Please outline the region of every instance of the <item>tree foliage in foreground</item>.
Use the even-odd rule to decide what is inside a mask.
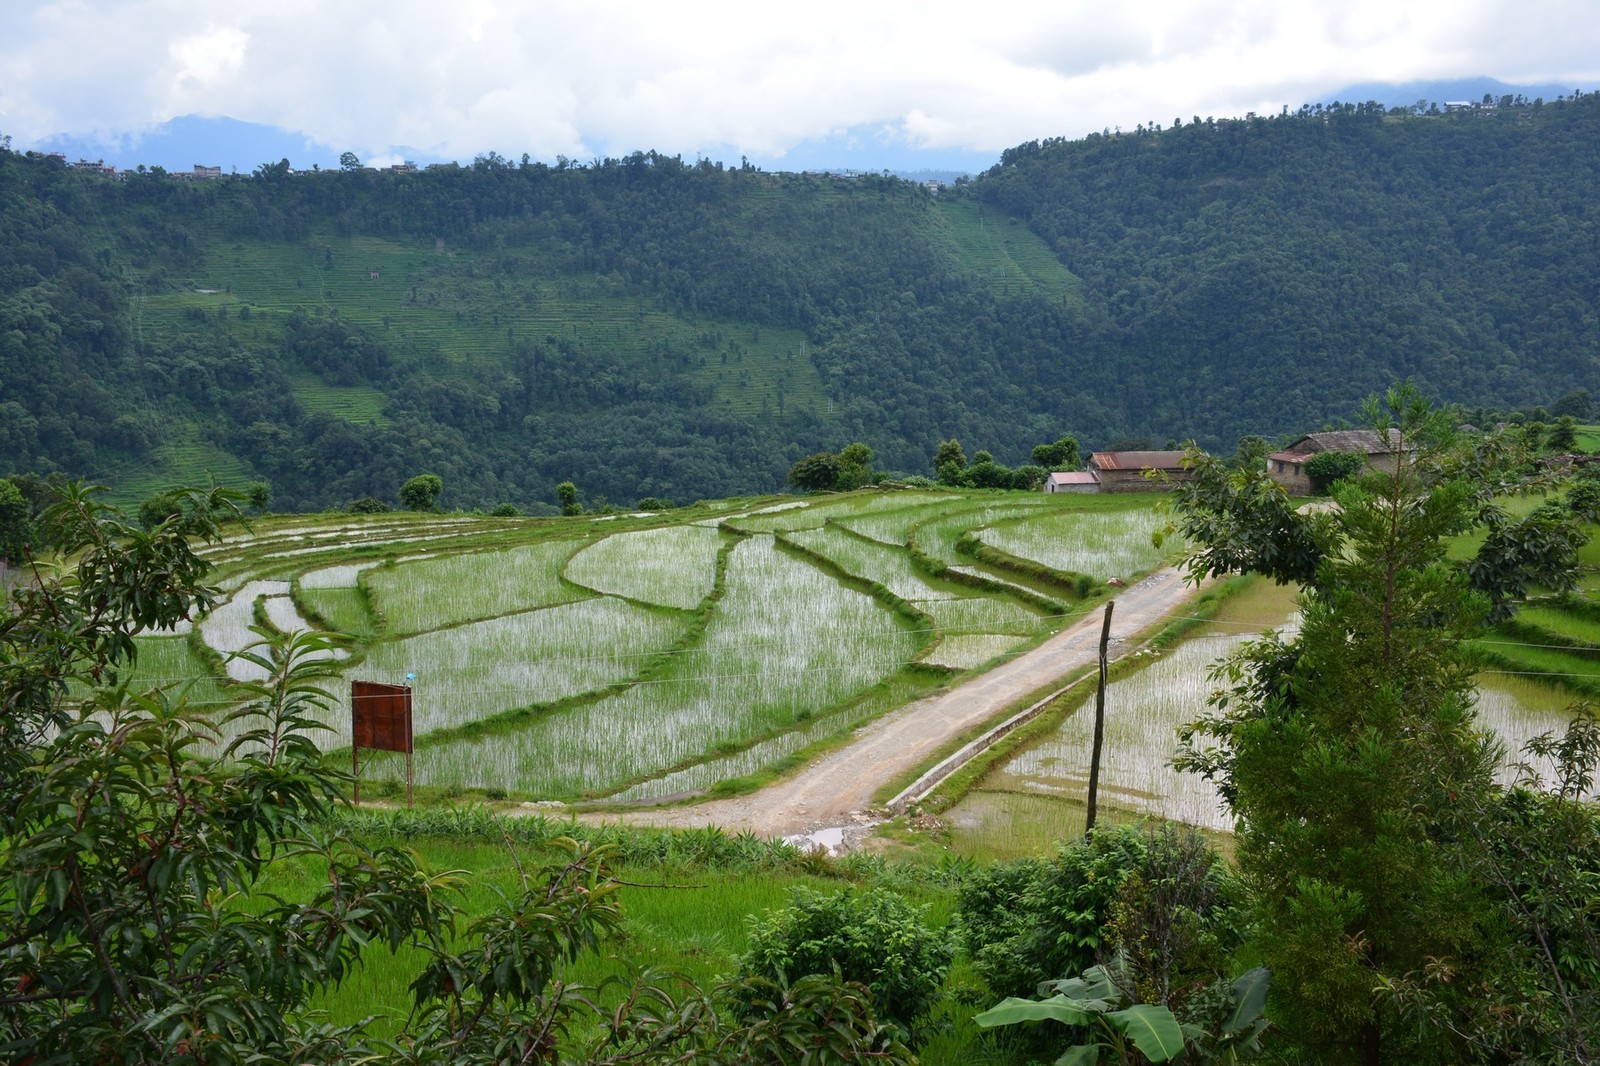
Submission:
[[[1522,574],[1540,574],[1557,584],[1570,570],[1577,537],[1550,537],[1535,524],[1510,522],[1488,499],[1499,486],[1481,448],[1452,452],[1440,419],[1413,391],[1401,388],[1368,407],[1368,424],[1419,448],[1412,460],[1335,485],[1336,512],[1299,513],[1259,470],[1226,471],[1202,458],[1199,477],[1177,490],[1181,525],[1198,547],[1190,565],[1194,576],[1244,569],[1303,584],[1301,628],[1294,636],[1270,635],[1221,665],[1212,711],[1186,728],[1180,765],[1213,779],[1238,819],[1239,863],[1252,900],[1252,949],[1274,970],[1272,1017],[1282,1035],[1318,1062],[1588,1061],[1600,1023],[1600,983],[1591,964],[1600,880],[1594,809],[1581,803],[1596,758],[1592,723],[1581,715],[1566,739],[1540,741],[1559,755],[1563,789],[1552,797],[1495,784],[1496,747],[1474,723],[1474,660],[1466,644],[1492,612],[1508,610]],[[1446,558],[1445,541],[1487,520],[1493,528],[1522,529],[1525,553],[1480,555],[1463,567]]]
[[[558,857],[524,869],[519,890],[468,925],[457,902],[458,874],[427,872],[406,849],[363,846],[324,817],[341,800],[346,777],[326,764],[308,735],[326,710],[329,637],[271,635],[245,655],[263,674],[224,729],[187,709],[183,691],[138,691],[124,680],[136,657],[135,635],[197,616],[217,599],[193,545],[216,538],[226,495],[179,492],[177,510],[146,531],[74,486],[46,516],[44,538],[65,560],[58,573],[5,599],[0,625],[0,874],[0,1060],[22,1063],[689,1063],[908,1062],[908,1054],[875,1022],[869,992],[827,974],[779,984],[753,979],[704,991],[650,972],[592,990],[569,983],[568,966],[608,942],[621,920],[606,850],[567,842]],[[428,960],[413,984],[414,1008],[400,1036],[374,1040],[361,1025],[328,1026],[307,1005],[352,972],[368,951],[418,947]],[[256,888],[272,864],[291,856],[326,866],[322,887],[305,903],[288,903]],[[202,739],[224,748],[225,763],[199,756]]]

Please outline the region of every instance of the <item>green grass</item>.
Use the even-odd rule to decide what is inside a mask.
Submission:
[[[820,528],[831,519],[847,521],[883,512],[898,512],[910,506],[948,499],[948,494],[929,494],[914,492],[884,492],[876,490],[863,490],[857,492],[784,501],[726,519],[727,524],[741,530],[756,532],[787,532]]]
[[[369,607],[366,595],[358,588],[302,588],[295,595],[296,602],[310,620],[327,629],[354,637],[371,637],[377,635],[377,623]]]
[[[684,620],[607,596],[511,614],[374,645],[358,668],[365,679],[398,683],[408,674],[414,674],[416,734],[479,722],[515,709],[555,702],[637,678],[652,657],[668,649],[683,633]],[[445,781],[518,787],[516,780],[485,774],[481,781],[453,775]],[[419,781],[438,782],[432,758],[419,758]],[[347,742],[341,725],[340,743]]]
[[[951,598],[967,594],[968,590],[931,579],[917,567],[906,552],[829,525],[818,529],[794,531],[784,535],[786,539],[829,560],[846,572],[879,585],[903,599],[912,600]]]
[[[388,425],[390,420],[382,413],[388,398],[383,392],[369,386],[337,386],[324,383],[314,375],[301,373],[291,376],[295,398],[306,412],[332,414],[355,424]]]
[[[256,640],[248,626],[265,619],[281,630],[315,624],[355,638],[325,714],[327,748],[348,744],[348,680],[396,681],[415,673],[419,779],[433,797],[492,787],[523,797],[651,799],[694,789],[744,790],[811,752],[837,744],[842,733],[1058,626],[1060,619],[1037,597],[928,576],[931,564],[912,550],[849,531],[845,524],[909,538],[933,527],[964,531],[997,519],[1135,513],[1137,502],[1090,505],[1029,494],[865,491],[810,499],[725,501],[647,519],[500,521],[438,515],[272,516],[205,549],[230,597],[198,626],[209,647],[221,656]],[[397,768],[376,762],[366,778],[377,787]],[[791,526],[777,536],[716,527]],[[173,669],[203,675],[204,659]],[[237,662],[230,669],[241,679],[257,672]]]
[[[957,549],[958,542],[969,533],[1005,519],[1031,516],[1055,511],[1066,505],[1060,502],[1061,495],[1038,494],[995,497],[979,497],[913,526],[909,535],[909,543],[935,561],[947,566],[967,565],[971,560]]]
[[[652,966],[681,975],[696,985],[708,987],[736,972],[740,955],[749,948],[747,919],[787,905],[795,887],[839,890],[838,880],[806,872],[803,868],[762,870],[755,876],[749,868],[709,869],[701,866],[623,865],[614,872],[624,884],[616,894],[624,915],[621,935],[601,956],[586,956],[566,971],[567,980],[591,986],[623,972],[622,958],[639,967]],[[409,985],[429,959],[425,952],[406,945],[393,954],[376,945],[365,953],[363,964],[344,981],[311,1005],[326,1012],[332,1024],[351,1024],[376,1014],[375,1035],[397,1034],[411,1005]],[[520,869],[537,870],[542,857],[538,850],[520,846],[514,856],[506,845],[459,843],[433,838],[409,841],[429,870],[458,870],[460,892],[451,896],[470,918],[490,912],[521,892]],[[326,873],[309,861],[276,863],[272,879],[260,886],[292,900],[309,899]]]

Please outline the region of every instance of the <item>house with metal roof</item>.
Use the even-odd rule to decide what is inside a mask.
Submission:
[[[1109,451],[1092,453],[1087,462],[1087,468],[1097,479],[1099,492],[1136,492],[1160,490],[1170,484],[1189,479],[1192,473],[1184,464],[1186,452],[1180,451]],[[1146,478],[1146,471],[1158,471],[1164,478]]]
[[[1086,470],[1082,471],[1051,472],[1044,482],[1044,491],[1048,493],[1066,492],[1091,493],[1099,491],[1099,483],[1097,475],[1093,471]]]

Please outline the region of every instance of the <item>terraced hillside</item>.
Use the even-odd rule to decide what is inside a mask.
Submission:
[[[229,595],[211,614],[182,632],[141,636],[140,682],[200,678],[194,698],[222,715],[232,682],[251,679],[256,667],[231,657],[267,632],[316,627],[343,634],[340,677],[395,682],[414,676],[418,780],[431,789],[539,799],[615,798],[639,801],[706,789],[778,766],[949,680],[1027,648],[1080,615],[1111,576],[1131,580],[1159,559],[1099,556],[1104,572],[1061,573],[1054,592],[1029,576],[920,546],[920,536],[982,535],[1002,512],[1008,530],[1036,521],[1069,538],[1077,522],[1102,541],[1119,524],[1130,541],[1144,538],[1151,498],[1080,498],[917,491],[877,492],[808,499],[733,501],[667,514],[532,521],[389,515],[265,522],[208,550]],[[322,743],[334,750],[349,743],[348,706],[342,679]],[[400,766],[375,756],[367,776],[372,787],[394,789]],[[1062,595],[1076,582],[1088,597]]]

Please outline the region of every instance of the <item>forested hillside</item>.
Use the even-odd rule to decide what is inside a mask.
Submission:
[[[1593,386],[1600,350],[1600,306],[1594,281],[1600,261],[1600,97],[1592,95],[1558,103],[1430,116],[1388,114],[1375,105],[1319,107],[1268,119],[1175,122],[1172,128],[1017,146],[974,189],[982,201],[1025,218],[1084,282],[1108,321],[1102,339],[1116,351],[1123,388],[1148,397],[1141,423],[1159,433],[1223,439],[1252,426],[1267,434],[1327,418],[1395,377],[1410,377],[1430,392],[1457,402],[1508,407],[1555,397],[1574,385]]]
[[[394,502],[400,483],[422,470],[441,475],[444,506],[553,503],[555,483],[574,479],[587,499],[690,498],[778,488],[797,457],[860,439],[876,449],[879,468],[929,474],[936,444],[951,436],[1017,463],[1032,445],[1072,432],[1092,448],[1128,435],[1230,448],[1238,435],[1315,429],[1398,375],[1447,400],[1506,408],[1596,384],[1600,100],[1591,97],[1495,112],[1401,117],[1365,105],[1019,146],[983,178],[937,194],[896,179],[773,174],[649,154],[554,167],[487,156],[464,168],[405,173],[360,170],[298,174],[267,164],[250,176],[192,183],[153,172],[114,180],[9,151],[0,152],[0,471],[61,471],[110,481],[129,500],[181,479],[269,480],[279,508],[325,508],[370,495]]]

